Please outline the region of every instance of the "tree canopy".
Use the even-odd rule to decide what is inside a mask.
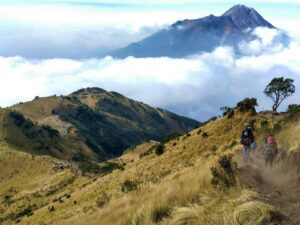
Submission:
[[[274,103],[272,107],[273,111],[276,112],[277,112],[278,107],[279,107],[283,100],[290,96],[294,94],[295,90],[295,85],[293,84],[294,80],[292,79],[281,77],[277,77],[279,78],[273,78],[269,84],[266,87],[264,91],[264,94],[272,99]]]

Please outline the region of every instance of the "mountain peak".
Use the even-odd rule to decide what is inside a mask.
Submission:
[[[238,44],[242,41],[248,41],[256,38],[251,31],[259,27],[263,27],[271,29],[277,29],[273,25],[266,20],[253,8],[248,7],[244,5],[235,5],[222,15],[218,16],[211,15],[201,18],[189,20],[184,20],[178,21],[166,29],[161,30],[144,39],[139,42],[131,44],[124,48],[116,50],[108,54],[118,58],[125,58],[129,56],[140,57],[159,57],[166,56],[176,58],[184,57],[205,52],[210,52],[219,46],[230,46],[238,50]]]
[[[88,94],[106,93],[107,93],[107,91],[101,88],[95,87],[86,87],[88,88],[83,88],[76,91],[71,94],[72,95]]]
[[[238,14],[242,14],[252,12],[258,13],[252,8],[250,8],[244,5],[238,4],[236,5],[235,5],[223,14],[223,16],[230,16]]]
[[[273,29],[275,28],[275,27],[267,21],[253,8],[248,7],[244,5],[238,5],[234,6],[227,11],[221,16],[224,17],[230,17],[238,28],[242,30],[248,28],[265,27]]]

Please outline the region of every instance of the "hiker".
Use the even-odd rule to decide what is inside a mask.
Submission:
[[[253,128],[252,130],[251,126],[247,126],[242,132],[241,139],[241,143],[243,146],[243,160],[246,161],[247,161],[249,157],[249,153],[251,148],[251,146],[255,141],[254,135],[253,132]]]
[[[270,169],[273,165],[273,162],[276,157],[278,153],[277,144],[273,135],[269,135],[265,140],[264,148],[262,154],[264,155],[265,163],[266,167],[270,167]]]

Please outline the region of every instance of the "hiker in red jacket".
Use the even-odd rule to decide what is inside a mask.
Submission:
[[[277,143],[276,142],[274,136],[270,134],[265,140],[264,148],[262,154],[263,154],[265,159],[265,163],[266,167],[270,167],[270,169],[273,165],[273,162],[276,157],[278,153]]]

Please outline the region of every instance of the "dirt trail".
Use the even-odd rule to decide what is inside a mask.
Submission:
[[[300,177],[299,170],[297,173],[297,164],[291,165],[289,161],[280,159],[276,160],[274,164],[273,168],[266,168],[264,164],[263,158],[259,151],[256,151],[254,155],[252,153],[249,160],[247,163],[240,162],[239,165],[238,172],[240,180],[242,184],[255,189],[260,195],[260,199],[274,206],[282,213],[290,219],[287,225],[300,225]]]

